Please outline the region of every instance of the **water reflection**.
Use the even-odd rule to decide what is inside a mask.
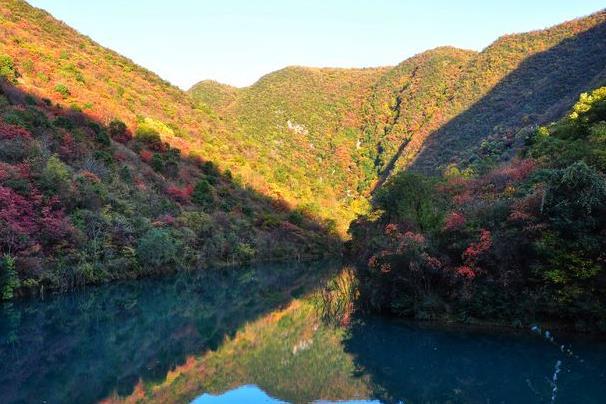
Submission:
[[[129,395],[140,379],[147,382],[162,381],[169,370],[184,362],[188,355],[200,354],[209,349],[216,349],[226,336],[231,335],[244,323],[257,318],[317,286],[319,279],[337,268],[336,264],[322,262],[314,264],[294,264],[266,265],[253,268],[213,270],[159,279],[147,279],[101,287],[43,299],[30,299],[0,306],[0,402],[95,402],[115,392],[121,395]]]
[[[560,338],[561,343],[573,345],[578,358],[568,355],[555,345],[528,331],[515,332],[508,330],[479,331],[466,328],[447,329],[419,324],[395,322],[379,318],[372,318],[354,326],[345,344],[345,349],[353,355],[359,373],[370,376],[375,397],[384,402],[515,403],[551,402],[553,385],[554,366],[561,360],[561,372],[557,381],[558,389],[556,403],[600,403],[606,396],[606,343],[602,340],[588,337]]]
[[[556,403],[601,403],[606,395],[606,341],[598,339],[557,337],[557,345],[528,330],[520,333],[445,328],[373,318],[358,319],[347,331],[321,323],[312,298],[296,299],[317,288],[326,276],[339,270],[337,264],[324,263],[263,266],[258,268],[217,270],[117,284],[49,298],[20,301],[0,306],[0,403],[27,402],[86,403],[108,398],[137,402],[143,398],[155,402],[265,402],[309,402],[315,400],[378,400],[382,402],[439,403],[518,403],[551,402],[554,379],[557,383]],[[574,349],[573,357],[560,349],[561,344]]]

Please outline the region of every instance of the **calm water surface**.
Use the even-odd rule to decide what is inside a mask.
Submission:
[[[168,372],[185,363],[187,358],[219,350],[226,340],[247,324],[268,316],[316,288],[327,274],[338,269],[338,265],[324,262],[313,264],[286,264],[210,271],[122,283],[79,291],[71,294],[24,300],[0,306],[0,403],[93,403],[105,398],[131,395],[138,384],[152,385],[164,382]],[[248,376],[224,375],[226,386],[221,392],[197,391],[196,403],[287,402],[309,401],[310,383],[319,383],[316,373],[327,366],[326,355],[350,362],[353,370],[338,380],[343,385],[364,385],[365,397],[338,397],[339,400],[368,400],[372,402],[443,403],[551,403],[556,385],[555,403],[606,403],[606,341],[597,338],[556,336],[555,344],[531,332],[481,331],[437,328],[370,317],[359,322],[346,333],[340,332],[336,349],[308,356],[302,378],[292,380],[278,371],[287,359],[276,354],[261,359],[262,365]],[[573,350],[572,356],[560,351],[562,343]],[[561,364],[555,385],[553,379],[558,360]],[[327,328],[322,335],[329,339],[331,331]],[[263,338],[284,338],[278,333]],[[328,397],[313,397],[319,402]]]

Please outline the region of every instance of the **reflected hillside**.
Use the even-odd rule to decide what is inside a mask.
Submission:
[[[186,403],[196,398],[205,399],[215,398],[220,402],[225,402],[241,390],[251,390],[255,395],[295,403],[353,400],[379,400],[371,402],[396,403],[403,402],[422,403],[551,402],[553,391],[552,379],[556,362],[561,361],[555,402],[598,402],[604,394],[605,376],[602,370],[606,361],[606,345],[599,340],[558,338],[554,344],[529,331],[513,332],[500,329],[468,329],[403,323],[383,318],[358,318],[350,328],[333,327],[320,320],[314,298],[304,298],[246,325],[214,351],[191,357],[159,383],[139,383],[131,396],[123,397],[114,394],[108,402],[125,402]],[[574,350],[573,356],[562,352],[558,343]]]
[[[52,402],[95,402],[111,394],[130,395],[138,383],[146,384],[163,382],[170,370],[184,363],[187,357],[216,349],[245,324],[289,303],[292,299],[304,295],[317,286],[319,281],[337,268],[334,264],[324,262],[311,265],[295,264],[269,265],[250,268],[230,268],[177,275],[160,279],[147,279],[78,291],[68,295],[53,296],[42,300],[26,300],[0,306],[0,401],[4,403],[41,401]]]
[[[164,380],[158,383],[139,383],[132,395],[124,397],[114,394],[107,402],[126,403],[153,402],[158,403],[187,403],[198,397],[216,396],[244,385],[256,385],[271,397],[291,403],[309,403],[318,400],[336,401],[369,398],[371,393],[365,376],[357,377],[352,357],[343,350],[342,342],[346,330],[329,326],[320,319],[312,297],[295,300],[289,305],[245,325],[231,338],[227,339],[216,351],[204,352],[189,358],[186,363],[170,372]],[[223,399],[229,399],[231,394],[227,393]]]

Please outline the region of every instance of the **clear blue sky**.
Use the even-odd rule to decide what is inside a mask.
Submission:
[[[121,53],[180,87],[186,88],[203,79],[212,79],[239,86],[249,85],[265,74],[288,65],[359,67],[395,64],[421,51],[442,45],[480,50],[501,35],[543,28],[577,17],[586,15],[605,7],[603,0],[423,0],[143,0],[28,0],[32,5],[43,8],[94,40]]]

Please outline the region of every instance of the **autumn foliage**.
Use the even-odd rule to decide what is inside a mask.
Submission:
[[[557,122],[529,133],[517,158],[507,164],[494,164],[489,169],[482,160],[464,170],[449,169],[444,177],[431,179],[408,173],[401,173],[386,184],[376,197],[377,220],[361,217],[351,227],[353,251],[364,264],[358,270],[363,300],[378,310],[424,319],[448,318],[457,320],[474,319],[521,323],[550,319],[581,329],[603,329],[606,320],[604,266],[606,195],[606,165],[603,159],[604,143],[598,140],[606,133],[603,129],[606,118],[606,90],[601,88],[581,96],[568,116]],[[468,174],[484,170],[482,174]]]
[[[69,111],[24,93],[0,77],[0,256],[0,298],[4,299],[48,289],[69,289],[80,285],[216,264],[247,262],[257,259],[284,259],[288,257],[319,257],[330,251],[338,251],[335,235],[303,213],[292,218],[289,207],[277,209],[274,202],[236,184],[230,172],[224,173],[211,162],[182,156],[181,151],[164,142],[158,130],[163,130],[162,125],[150,120],[142,122],[136,136],[132,136],[126,124],[114,117],[106,125],[81,112]]]

